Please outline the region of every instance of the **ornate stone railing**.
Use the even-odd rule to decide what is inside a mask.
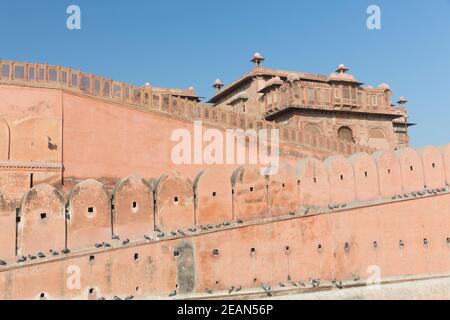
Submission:
[[[390,100],[390,92],[385,94],[381,89],[367,88],[361,88],[346,86],[340,86],[334,87],[324,84],[320,87],[318,83],[314,84],[304,84],[294,83],[291,87],[283,88],[267,93],[267,103],[266,108],[268,116],[269,115],[288,108],[295,107],[324,110],[340,110],[356,112],[391,115],[394,118],[403,116],[406,112],[406,108],[391,107]],[[347,93],[343,92],[348,89]]]
[[[362,151],[371,153],[376,150],[369,147],[350,143],[341,140],[336,137],[329,137],[318,135],[311,135],[298,129],[276,124],[272,122],[258,119],[228,111],[218,109],[211,106],[195,102],[188,90],[159,90],[149,86],[140,87],[102,77],[65,67],[42,64],[25,63],[0,60],[0,84],[20,85],[40,87],[57,88],[115,102],[122,103],[146,110],[165,114],[192,121],[200,120],[207,124],[224,128],[259,129],[279,129],[281,142],[294,144],[331,153],[342,153],[347,155]],[[280,101],[287,98],[281,97]]]

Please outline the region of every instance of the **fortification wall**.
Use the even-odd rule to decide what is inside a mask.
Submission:
[[[7,61],[1,60],[0,65],[3,71],[0,75],[0,133],[0,160],[42,162],[41,167],[48,163],[61,163],[64,167],[63,182],[69,190],[83,179],[95,178],[111,187],[122,177],[132,173],[146,177],[159,176],[168,171],[175,169],[186,175],[192,180],[206,166],[198,165],[173,166],[170,155],[174,143],[169,142],[174,129],[187,129],[192,133],[192,121],[202,121],[207,128],[215,127],[224,130],[228,128],[279,130],[282,144],[281,153],[284,160],[294,162],[303,157],[314,156],[322,159],[333,153],[351,154],[360,151],[374,151],[369,148],[340,141],[336,138],[309,134],[297,129],[257,119],[247,115],[220,110],[194,101],[177,90],[156,90],[150,86],[138,87],[85,73],[65,67]],[[230,175],[236,166],[222,166]],[[53,182],[57,176],[52,176],[47,182]],[[26,192],[25,188],[16,192]]]
[[[372,266],[378,266],[382,277],[446,272],[450,266],[450,259],[444,253],[450,250],[450,201],[448,173],[448,146],[441,148],[428,147],[422,150],[403,149],[396,153],[386,151],[370,156],[360,152],[350,157],[332,156],[324,161],[311,158],[302,160],[294,166],[285,163],[277,175],[269,177],[261,176],[256,168],[248,166],[240,167],[231,175],[216,168],[201,172],[194,181],[177,172],[170,172],[157,179],[145,180],[137,176],[128,177],[119,182],[111,195],[99,181],[88,180],[77,185],[67,198],[50,185],[38,185],[25,194],[19,210],[8,204],[6,195],[2,195],[0,234],[0,298],[77,298],[166,296],[175,289],[179,293],[202,292],[206,290],[225,291],[232,287],[252,288],[269,283],[273,286],[303,282],[308,285],[310,279],[331,280],[365,279]]]

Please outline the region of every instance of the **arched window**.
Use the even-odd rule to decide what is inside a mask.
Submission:
[[[370,130],[369,135],[370,138],[379,139],[385,139],[385,135],[382,129],[376,128]]]
[[[381,128],[372,128],[369,132],[369,136],[368,145],[373,148],[378,149],[389,149],[389,143],[384,132]]]
[[[350,142],[351,143],[355,143],[352,130],[349,127],[345,126],[343,127],[341,127],[338,131],[338,138],[344,141]]]
[[[319,135],[321,134],[321,130],[319,126],[314,124],[307,124],[305,127],[305,132],[311,135]]]

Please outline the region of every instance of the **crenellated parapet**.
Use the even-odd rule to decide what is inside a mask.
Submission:
[[[185,235],[189,230],[198,232],[237,222],[242,223],[274,219],[285,216],[298,216],[342,210],[350,208],[439,194],[447,191],[449,186],[449,146],[438,148],[428,146],[418,151],[407,148],[395,152],[381,151],[371,156],[365,153],[357,153],[348,158],[341,155],[331,156],[323,161],[313,158],[305,158],[294,165],[281,163],[275,175],[265,176],[258,166],[241,166],[230,177],[216,166],[199,173],[194,182],[177,172],[170,172],[155,180],[147,180],[138,176],[130,176],[119,181],[111,193],[97,180],[86,180],[76,185],[66,198],[56,189],[46,184],[37,185],[25,194],[19,207],[7,200],[8,195],[2,195],[1,218],[1,232],[0,259],[11,259],[68,250],[72,252],[85,251],[111,244],[112,240],[129,243],[142,241],[146,239]]]
[[[201,121],[206,125],[226,129],[258,130],[263,129],[270,131],[274,129],[279,130],[280,141],[285,144],[299,145],[316,150],[331,153],[342,153],[348,155],[358,152],[366,152],[371,153],[376,150],[367,146],[344,141],[338,138],[305,132],[299,129],[279,124],[248,115],[220,109],[200,103],[193,90],[162,89],[153,87],[149,85],[136,86],[87,73],[66,67],[0,60],[0,85],[19,87],[27,87],[62,90],[67,93],[87,97],[91,99],[117,104],[123,107],[137,109],[142,111],[175,118],[188,122]],[[12,138],[0,141],[0,154],[6,160],[11,153],[11,159],[20,156],[15,154],[16,147],[15,140],[28,135],[30,126],[51,128],[50,136],[58,137],[58,120],[54,118],[48,119],[30,119],[24,124],[16,123],[7,119],[4,123],[0,123],[0,130],[4,130],[4,135]],[[56,157],[57,153],[53,150],[47,148],[48,141],[42,140],[45,145],[41,148],[36,146],[37,151],[47,150],[49,157]],[[51,145],[60,145],[60,141],[51,141]],[[30,149],[25,151],[30,154]]]

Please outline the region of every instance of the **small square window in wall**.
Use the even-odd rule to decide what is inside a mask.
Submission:
[[[95,216],[95,208],[93,207],[88,207],[87,212],[88,217],[92,217]]]
[[[132,211],[133,213],[137,213],[138,211],[138,204],[135,200],[133,203],[132,201]]]

